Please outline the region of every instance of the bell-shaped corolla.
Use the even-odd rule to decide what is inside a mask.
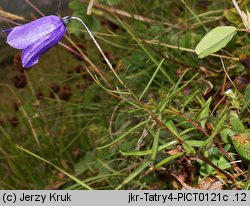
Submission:
[[[47,16],[33,21],[29,23],[6,30],[4,31],[9,33],[7,37],[7,43],[12,47],[17,49],[22,50],[22,63],[23,67],[27,68],[32,66],[37,63],[41,55],[60,41],[64,37],[66,30],[66,26],[64,22],[61,18],[57,16],[51,15],[52,16]]]

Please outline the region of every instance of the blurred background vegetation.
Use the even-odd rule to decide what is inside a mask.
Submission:
[[[22,24],[41,17],[36,8],[46,15],[76,16],[82,19],[90,29],[113,66],[118,78],[113,73],[88,35],[78,22],[73,22],[68,25],[68,37],[62,41],[69,49],[57,45],[42,56],[38,64],[28,70],[21,67],[20,52],[5,44],[6,34],[1,33],[0,65],[0,177],[0,189],[169,189],[249,189],[250,132],[249,105],[250,98],[249,73],[250,66],[249,33],[245,31],[238,32],[228,46],[216,54],[199,60],[194,51],[197,44],[208,31],[218,26],[229,25],[244,29],[242,22],[231,1],[193,0],[110,0],[32,1],[20,0],[20,7],[6,0],[0,0],[0,23],[2,30],[15,26],[14,22]],[[237,1],[243,10],[247,9],[250,0]]]

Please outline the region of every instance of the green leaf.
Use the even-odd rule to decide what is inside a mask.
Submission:
[[[234,132],[237,133],[243,133],[245,130],[245,128],[243,124],[240,120],[239,118],[235,117],[231,118],[231,121],[230,121]]]
[[[185,143],[182,145],[184,150],[185,150],[186,154],[194,156],[195,155],[195,151],[194,148],[190,145],[186,143]]]
[[[221,27],[216,27],[216,28],[212,30],[204,36],[195,49],[195,51],[200,59],[207,56],[218,51],[219,50],[225,47],[228,43],[233,37],[236,33],[236,28],[232,26],[219,26]]]
[[[177,130],[177,129],[174,124],[172,120],[168,120],[165,124],[171,132],[177,136],[181,139],[182,139],[181,136],[180,138]]]
[[[205,124],[206,124],[210,109],[209,111],[209,108],[212,100],[211,96],[207,101],[208,102],[206,102],[202,105],[202,109],[201,110],[198,114],[196,121],[199,122],[200,122],[200,123],[203,129],[204,127],[205,129]]]
[[[201,144],[200,150],[201,150],[209,144],[214,138],[218,133],[223,125],[227,117],[227,114],[224,114],[221,118],[216,125],[216,126],[212,133],[210,137],[206,139],[202,145]]]
[[[121,188],[126,184],[136,177],[138,175],[147,167],[148,167],[148,166],[151,162],[151,160],[148,160],[143,163],[135,170],[126,178],[125,178],[121,184],[119,185],[118,186],[116,189],[117,190]]]
[[[221,140],[225,143],[231,143],[231,141],[230,137],[231,137],[236,133],[234,132],[230,129],[226,128],[224,129],[220,132]]]
[[[104,149],[112,146],[121,141],[127,136],[139,128],[145,124],[146,124],[146,121],[144,121],[140,123],[135,126],[127,131],[127,132],[124,133],[112,142],[106,145],[96,148],[97,150],[102,149]]]
[[[185,143],[193,147],[200,147],[204,142],[205,141],[197,140],[186,140]]]
[[[249,84],[245,90],[244,95],[244,100],[247,102],[245,103],[250,103],[250,86]]]
[[[232,167],[232,163],[231,165],[228,160],[223,156],[221,156],[221,154],[218,148],[217,147],[213,147],[209,149],[208,153],[209,154],[205,156],[213,163],[213,164],[217,166],[221,169],[224,170],[229,168]],[[200,164],[201,165],[200,170],[200,174],[203,176],[207,176],[212,175],[217,173],[217,171],[211,166],[207,163],[202,161]]]
[[[126,152],[120,151],[120,153],[124,156],[143,156],[147,155],[152,154],[152,150],[150,149],[151,150],[137,151],[130,151]]]
[[[146,93],[153,81],[155,77],[162,65],[164,61],[164,59],[162,59],[162,60],[158,66],[157,67],[155,71],[149,81],[147,85],[143,91],[140,96],[140,100],[142,98],[145,93]]]
[[[152,135],[154,138],[152,149],[152,157],[151,155],[152,160],[154,160],[158,151],[159,139],[160,129],[158,129],[156,133],[153,132],[151,128],[150,127],[151,131],[149,130],[149,131]],[[149,129],[149,127],[147,128]]]
[[[250,106],[250,83],[245,90],[244,93],[244,100],[242,108],[242,112],[248,107]]]
[[[180,157],[184,156],[184,152],[181,152],[177,153],[166,158],[160,162],[156,165],[155,165],[154,169],[156,169],[168,163],[169,162],[174,160]]]
[[[247,160],[249,160],[250,162],[250,136],[246,134],[236,134],[238,135],[234,135],[232,138],[233,145],[236,150],[239,154],[241,156]]]
[[[120,151],[122,155],[127,156],[143,156],[148,155],[153,153],[152,149],[148,149],[150,150],[138,151],[130,151],[126,152]],[[178,143],[175,139],[174,141],[169,142],[165,144],[159,146],[158,148],[158,152],[166,149]]]

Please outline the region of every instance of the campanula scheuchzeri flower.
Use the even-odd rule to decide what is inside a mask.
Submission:
[[[6,32],[9,32],[7,39],[7,43],[12,47],[17,49],[22,50],[22,54],[21,58],[23,67],[27,68],[32,66],[37,63],[41,55],[56,44],[63,38],[66,31],[66,27],[65,22],[61,18],[57,16],[52,15],[50,16],[46,16],[26,24],[12,28],[13,29],[6,30]]]
[[[119,81],[123,84],[122,80],[119,77],[114,70],[112,65],[104,53],[85,23],[78,17],[74,17],[66,16],[61,19],[60,17],[51,15],[51,16],[44,17],[24,25],[15,27],[11,29],[5,30],[5,32],[9,32],[7,39],[7,43],[11,46],[15,48],[19,49],[23,51],[21,56],[22,62],[23,67],[27,68],[32,66],[37,63],[41,55],[56,44],[63,38],[66,31],[66,24],[71,22],[71,20],[75,20],[79,21],[86,30],[89,35],[102,55],[104,59],[108,65]]]

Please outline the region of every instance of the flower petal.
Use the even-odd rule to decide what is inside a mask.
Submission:
[[[22,61],[23,67],[27,68],[37,63],[41,55],[56,44],[63,38],[66,31],[66,27],[64,25],[62,26],[56,30],[55,30],[46,36],[41,38],[36,41],[31,43],[28,47],[23,50],[22,57]]]
[[[60,17],[51,15],[52,16],[47,16],[23,25],[15,27],[13,29],[9,34],[7,38],[7,43],[11,46],[18,49],[24,49],[33,43],[34,43],[40,39],[48,35],[55,30],[63,26],[65,27],[64,23],[63,22]]]
[[[1,31],[5,33],[10,33],[14,28],[11,28],[7,29]]]

